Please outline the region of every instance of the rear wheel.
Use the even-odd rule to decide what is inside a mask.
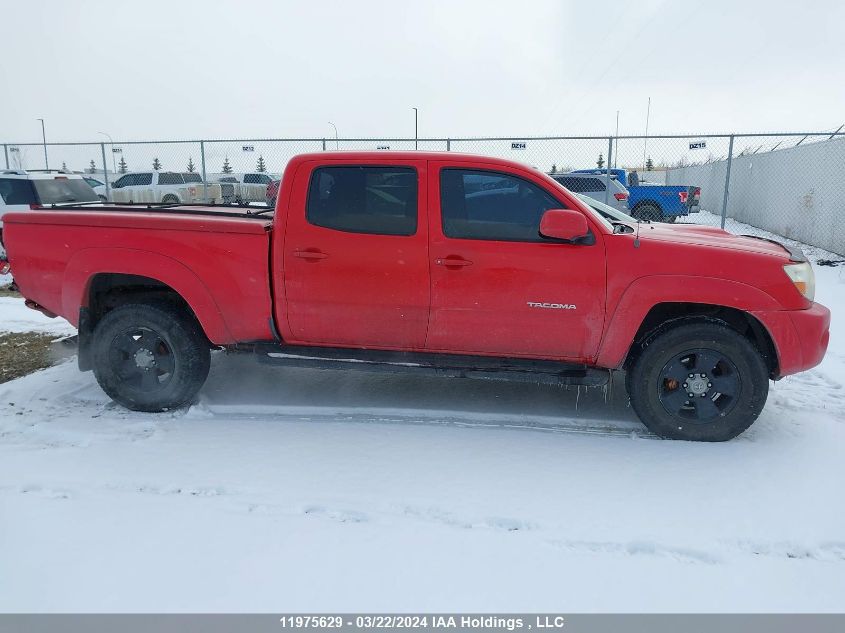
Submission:
[[[661,209],[653,204],[647,203],[641,205],[636,208],[634,214],[636,218],[654,222],[660,221],[662,216]]]
[[[693,323],[676,327],[658,334],[648,341],[628,372],[627,385],[632,407],[648,429],[665,438],[701,441],[727,441],[745,431],[758,417],[766,401],[768,390],[768,369],[759,350],[746,338],[728,326],[718,323]]]
[[[198,324],[180,308],[165,302],[150,304],[126,304],[107,313],[98,323],[93,333],[92,346],[94,374],[101,387],[113,400],[132,410],[155,412],[179,407],[191,402],[205,381],[210,367],[210,348]]]

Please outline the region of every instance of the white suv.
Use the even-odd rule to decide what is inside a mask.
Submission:
[[[81,175],[52,170],[46,171],[0,170],[0,240],[2,240],[2,218],[5,213],[28,210],[33,207],[67,203],[98,203],[102,201]]]

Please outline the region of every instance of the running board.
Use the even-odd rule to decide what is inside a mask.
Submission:
[[[259,343],[252,347],[252,351],[258,355],[261,362],[280,366],[322,369],[358,370],[393,373],[424,373],[438,376],[500,381],[510,381],[559,385],[603,386],[609,381],[610,371],[587,366],[554,361],[431,353],[403,352],[363,349],[311,347]],[[242,345],[235,350],[243,350]]]

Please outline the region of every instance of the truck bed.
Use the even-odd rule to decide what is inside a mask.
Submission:
[[[91,207],[85,205],[33,210],[4,216],[4,230],[13,274],[22,294],[45,310],[66,317],[73,325],[78,325],[80,306],[87,307],[87,297],[91,284],[103,280],[103,275],[128,275],[158,279],[174,289],[191,304],[211,342],[220,345],[253,340],[272,340],[273,332],[267,316],[271,313],[271,295],[268,263],[271,231],[271,215],[257,215],[249,209],[223,206],[110,205]]]

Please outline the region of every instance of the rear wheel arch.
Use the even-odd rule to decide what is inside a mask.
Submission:
[[[86,300],[80,310],[79,321],[79,364],[81,369],[86,370],[91,368],[90,346],[93,331],[104,317],[115,309],[131,304],[167,306],[174,314],[180,314],[196,325],[208,342],[209,347],[213,345],[208,338],[202,323],[194,309],[186,299],[172,287],[154,278],[140,275],[120,273],[98,273],[91,277],[87,287]]]
[[[132,293],[140,290],[162,292],[166,290],[177,296],[188,306],[209,340],[217,345],[235,342],[211,293],[201,279],[189,268],[177,260],[160,254],[136,249],[103,247],[80,250],[68,263],[62,283],[62,314],[77,315],[81,308],[89,308],[91,304],[103,290],[114,292],[118,287]]]

